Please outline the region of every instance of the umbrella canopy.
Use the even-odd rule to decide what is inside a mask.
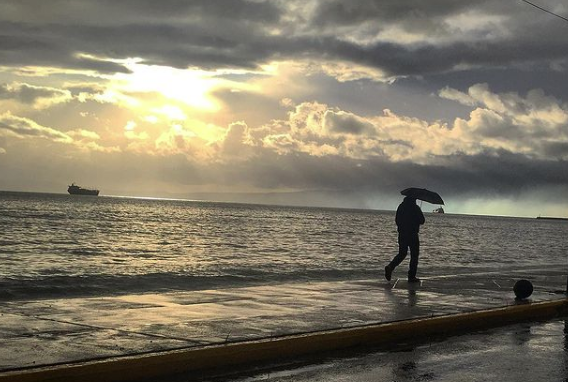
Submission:
[[[401,193],[402,195],[411,197],[420,200],[433,204],[444,205],[444,202],[438,193],[422,188],[416,188],[412,187],[402,190]]]

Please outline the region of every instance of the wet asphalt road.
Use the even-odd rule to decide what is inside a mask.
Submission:
[[[276,367],[255,372],[242,373],[238,376],[228,376],[208,380],[232,382],[283,382],[324,381],[328,382],[437,381],[458,381],[462,382],[477,381],[515,382],[524,381],[568,381],[568,321],[556,320],[548,322],[525,323],[449,338],[415,346],[406,346],[390,351],[339,355],[316,362]]]

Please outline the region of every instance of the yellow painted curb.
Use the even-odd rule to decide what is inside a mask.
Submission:
[[[553,301],[516,305],[493,309],[435,317],[401,321],[350,328],[271,338],[267,339],[154,353],[136,356],[118,357],[106,360],[28,369],[4,373],[0,373],[0,382],[65,382],[70,381],[91,382],[132,381],[194,371],[203,371],[260,362],[275,361],[290,357],[294,357],[360,346],[375,346],[407,340],[421,341],[429,337],[462,333],[524,321],[548,319],[568,314],[568,299]]]

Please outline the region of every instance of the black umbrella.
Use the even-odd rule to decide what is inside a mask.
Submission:
[[[420,200],[433,204],[444,205],[444,202],[438,193],[422,188],[416,188],[412,187],[402,190],[401,193],[402,195],[411,197]]]

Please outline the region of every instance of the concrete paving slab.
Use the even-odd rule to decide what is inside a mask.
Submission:
[[[10,339],[2,342],[2,356],[0,360],[0,367],[4,370],[34,366],[60,364],[85,359],[85,354],[90,359],[96,359],[133,354],[137,354],[184,347],[194,345],[195,343],[165,339],[149,338],[145,336],[120,332],[115,330],[92,330],[87,332],[67,333],[63,335],[52,336],[38,335],[31,338],[22,337]]]
[[[517,279],[530,278],[536,288],[531,301],[540,301],[563,298],[550,292],[562,288],[566,283],[563,271],[544,267],[533,271],[531,278],[527,269],[500,272],[475,270],[470,273],[425,277],[421,283],[409,283],[404,279],[388,282],[384,280],[354,280],[288,283],[201,291],[181,291],[120,296],[0,302],[0,372],[16,368],[71,362],[164,350],[224,343],[379,323],[467,312],[515,304],[512,286]]]
[[[52,335],[63,335],[81,332],[90,331],[91,328],[68,323],[64,323],[48,320],[39,319],[35,317],[18,314],[11,314],[5,313],[0,315],[0,336],[4,339],[16,337],[29,337],[42,336],[46,337]]]

